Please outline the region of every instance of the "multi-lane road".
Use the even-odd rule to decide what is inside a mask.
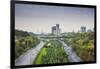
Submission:
[[[71,47],[67,45],[64,41],[59,41],[63,44],[65,53],[68,55],[68,58],[70,62],[80,62],[81,60],[72,49]]]
[[[45,43],[46,42],[41,41],[36,47],[29,50],[25,53],[20,56],[20,57],[15,60],[15,66],[20,65],[31,65],[41,50]],[[81,60],[72,49],[71,47],[67,46],[66,42],[65,44],[64,41],[58,40],[63,44],[65,53],[68,55],[69,62],[80,62]]]
[[[25,53],[20,56],[20,57],[15,60],[15,66],[22,65],[31,65],[37,56],[43,46],[44,46],[45,42],[41,41],[36,47],[29,50]]]

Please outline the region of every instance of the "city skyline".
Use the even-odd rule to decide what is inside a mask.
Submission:
[[[73,32],[71,31],[78,32],[76,31],[80,30],[81,25],[82,26],[84,26],[88,29],[93,29],[94,27],[94,8],[88,8],[72,7],[66,7],[52,6],[36,5],[19,4],[16,4],[15,7],[15,29],[23,30],[26,31],[36,33],[51,33],[51,27],[57,24],[59,24],[62,31],[63,32]]]

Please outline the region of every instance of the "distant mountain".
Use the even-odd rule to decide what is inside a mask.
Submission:
[[[15,36],[20,36],[24,37],[29,35],[30,34],[26,31],[19,30],[15,30]]]

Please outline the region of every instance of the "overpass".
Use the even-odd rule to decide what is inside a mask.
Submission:
[[[36,37],[43,38],[67,38],[67,36],[49,36],[41,35],[43,36],[38,36]]]

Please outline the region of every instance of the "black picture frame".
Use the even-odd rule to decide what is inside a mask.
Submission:
[[[10,45],[11,44],[10,52],[11,54],[10,61],[11,59],[10,66],[12,69],[15,68],[23,68],[34,67],[38,67],[53,66],[68,65],[72,65],[83,64],[87,64],[96,63],[97,59],[96,61],[96,53],[97,55],[96,50],[96,5],[87,5],[73,4],[69,4],[59,3],[55,3],[41,2],[27,1],[13,1],[15,0],[11,1],[10,8],[11,19],[10,17],[11,21],[10,19],[11,22],[10,29],[11,27],[10,33],[11,31],[10,36],[10,41],[11,39],[10,43],[11,41]],[[67,6],[72,7],[81,7],[90,8],[94,8],[94,26],[95,34],[94,32],[95,36],[94,39],[95,37],[95,43],[94,41],[95,45],[95,49],[94,50],[95,54],[94,55],[95,61],[83,62],[79,62],[65,63],[51,64],[36,65],[25,65],[15,66],[15,41],[14,43],[15,37],[14,39],[15,31],[15,4],[29,4],[34,5],[34,4],[39,5],[43,5],[47,6],[45,5],[54,6],[60,6],[69,7]]]

